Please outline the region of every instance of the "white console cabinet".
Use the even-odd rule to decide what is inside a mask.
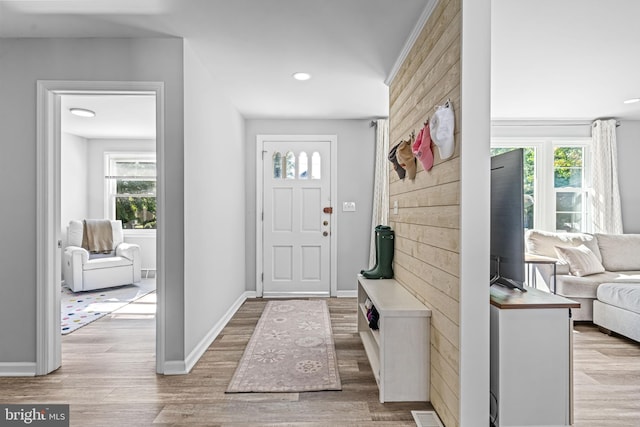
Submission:
[[[429,358],[430,344],[430,321],[431,311],[393,279],[367,279],[358,274],[358,330],[379,388],[379,402],[406,401],[429,401],[430,362]],[[379,330],[370,329],[365,302],[368,297],[379,312]]]
[[[525,426],[568,426],[572,424],[572,320],[570,316],[571,308],[579,308],[580,304],[568,299],[532,288],[525,292],[493,286],[491,290],[490,307],[490,370],[491,412],[500,427]]]

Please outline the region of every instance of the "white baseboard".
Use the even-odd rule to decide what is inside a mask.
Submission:
[[[5,362],[0,364],[0,377],[11,377],[32,376],[36,376],[36,363],[32,362]]]
[[[197,344],[184,361],[176,360],[165,362],[164,375],[181,375],[188,374],[226,325],[244,302],[247,298],[255,298],[255,292],[244,292],[234,303],[218,322],[217,322],[205,337]]]
[[[337,297],[340,298],[356,298],[357,296],[357,290],[346,290],[340,291],[341,290],[337,291]]]

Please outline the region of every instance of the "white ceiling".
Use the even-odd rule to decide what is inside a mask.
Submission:
[[[434,0],[97,0],[39,0],[35,1],[0,1],[0,37],[145,37],[172,36],[184,38],[241,114],[247,118],[372,118],[388,116],[388,88],[384,83],[424,9]],[[312,79],[305,82],[296,81],[290,76],[297,71],[312,73]]]
[[[66,0],[0,1],[0,37],[183,37],[243,116],[247,118],[370,118],[388,116],[388,89],[384,82],[390,75],[401,51],[424,10],[429,8],[433,0]],[[601,0],[492,0],[492,115],[493,119],[540,120],[590,120],[601,116],[640,120],[640,104],[624,105],[623,99],[640,96],[639,66],[640,26],[635,22],[640,15],[640,0],[620,0],[605,3]],[[294,81],[290,75],[297,71],[307,71],[314,77],[306,82]],[[124,130],[126,125],[121,122],[106,128]],[[148,130],[130,128],[130,132],[148,135]],[[128,107],[119,105],[116,109],[124,112]],[[112,99],[95,108],[104,108]],[[130,124],[143,123],[135,118]],[[143,111],[139,106],[129,111]]]
[[[155,96],[145,95],[63,95],[61,99],[61,127],[63,131],[89,139],[155,139]],[[84,108],[96,112],[95,117],[89,118],[76,116],[70,113],[70,108]]]
[[[600,0],[492,0],[492,118],[497,119],[519,119],[590,120],[607,117],[640,120],[640,104],[622,104],[625,99],[640,97],[640,24],[640,0],[604,1]]]

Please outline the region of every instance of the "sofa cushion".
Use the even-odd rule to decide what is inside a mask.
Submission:
[[[603,266],[592,251],[584,245],[581,245],[577,247],[566,247],[556,246],[555,249],[559,257],[569,264],[570,273],[575,276],[581,277],[604,272],[605,270]]]
[[[597,299],[602,302],[608,304],[637,313],[640,313],[640,283],[604,283],[598,287],[597,294]]]
[[[594,253],[598,261],[602,262],[602,258],[600,252],[597,241],[594,235],[583,233],[567,233],[563,232],[559,233],[536,230],[528,230],[525,236],[526,248],[529,253],[556,258],[557,254],[555,248],[556,246],[567,247],[575,247],[584,245]]]
[[[598,244],[602,258],[602,262],[606,270],[611,271],[640,270],[640,234],[596,234]]]
[[[605,272],[582,277],[566,275],[558,275],[556,287],[557,293],[569,298],[573,297],[592,298],[596,298],[596,293],[599,285],[603,283],[629,283],[640,282],[640,271],[629,271],[613,272],[605,271]]]

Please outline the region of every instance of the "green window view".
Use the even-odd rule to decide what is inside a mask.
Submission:
[[[556,147],[554,151],[554,186],[556,193],[556,231],[580,232],[583,228],[583,191],[582,191],[584,179],[583,159],[584,155],[582,147]]]
[[[549,228],[556,226],[554,231],[580,232],[585,230],[585,202],[586,184],[584,163],[585,151],[584,146],[563,146],[559,145],[553,147],[553,168],[541,168],[549,171],[549,180],[539,176],[546,184],[543,189],[539,181],[536,186],[537,162],[544,161],[537,156],[536,147],[530,146],[509,147],[509,146],[491,148],[491,156],[520,148],[524,148],[524,219],[525,229],[536,228],[534,220],[539,220],[535,217],[534,208],[538,202],[543,204],[539,205],[538,214],[548,219]],[[544,206],[544,200],[550,200],[543,195],[545,190],[554,192],[552,200],[556,201],[554,206]],[[551,169],[554,173],[551,181]],[[536,188],[540,193],[536,194]]]
[[[115,184],[115,218],[122,221],[124,229],[156,229],[156,164],[154,160],[137,161],[133,160],[115,160],[112,164],[112,172],[111,177]]]

